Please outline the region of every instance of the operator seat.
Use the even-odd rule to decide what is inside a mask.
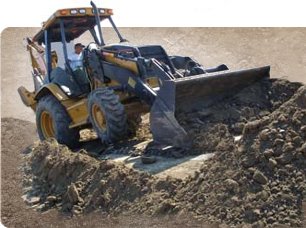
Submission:
[[[90,90],[90,86],[88,80],[84,76],[84,72],[79,72],[75,71],[71,73],[74,75],[69,74],[68,72],[63,69],[59,67],[55,67],[51,72],[50,78],[50,82],[59,85],[60,87],[68,96],[73,97],[77,97],[89,92]]]

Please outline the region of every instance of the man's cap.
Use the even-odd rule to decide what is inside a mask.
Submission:
[[[86,47],[84,45],[80,43],[76,43],[74,46],[75,48],[78,47],[84,47],[82,48]]]

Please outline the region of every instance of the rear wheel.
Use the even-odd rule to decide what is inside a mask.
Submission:
[[[119,141],[125,137],[127,132],[127,125],[126,114],[124,108],[124,106],[120,103],[119,98],[114,92],[114,91],[108,88],[100,88],[91,92],[88,98],[88,107],[89,117],[94,129],[103,143],[113,143]]]
[[[64,144],[71,148],[78,146],[80,137],[78,129],[70,129],[69,126],[71,122],[71,119],[65,109],[55,97],[51,95],[47,95],[39,100],[36,111],[36,121],[37,129],[40,140],[44,140],[50,138],[55,138],[59,143]]]

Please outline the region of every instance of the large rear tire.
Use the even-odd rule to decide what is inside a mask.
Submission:
[[[55,138],[59,143],[64,144],[71,148],[77,147],[79,144],[80,135],[78,129],[70,129],[69,126],[71,122],[71,119],[65,109],[55,97],[51,95],[48,95],[41,98],[38,103],[36,111],[36,121],[37,129],[40,140],[44,140],[50,138]]]
[[[91,92],[88,98],[88,107],[89,117],[94,129],[97,133],[102,142],[106,144],[114,143],[119,141],[126,137],[127,133],[127,120],[125,111],[124,106],[120,103],[118,95],[114,94],[114,90],[107,88],[100,88]]]

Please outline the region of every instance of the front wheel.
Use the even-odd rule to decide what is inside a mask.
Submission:
[[[127,131],[127,121],[124,106],[120,103],[119,98],[112,89],[106,88],[100,88],[91,92],[88,98],[88,107],[89,117],[94,129],[97,133],[102,142],[107,144],[116,142],[121,140],[126,137]]]
[[[46,96],[41,98],[38,103],[36,111],[36,121],[37,129],[40,140],[44,140],[50,138],[55,138],[59,143],[64,144],[71,148],[77,147],[79,143],[80,135],[78,129],[70,129],[69,126],[71,122],[71,119],[65,109],[55,97],[51,95]]]

